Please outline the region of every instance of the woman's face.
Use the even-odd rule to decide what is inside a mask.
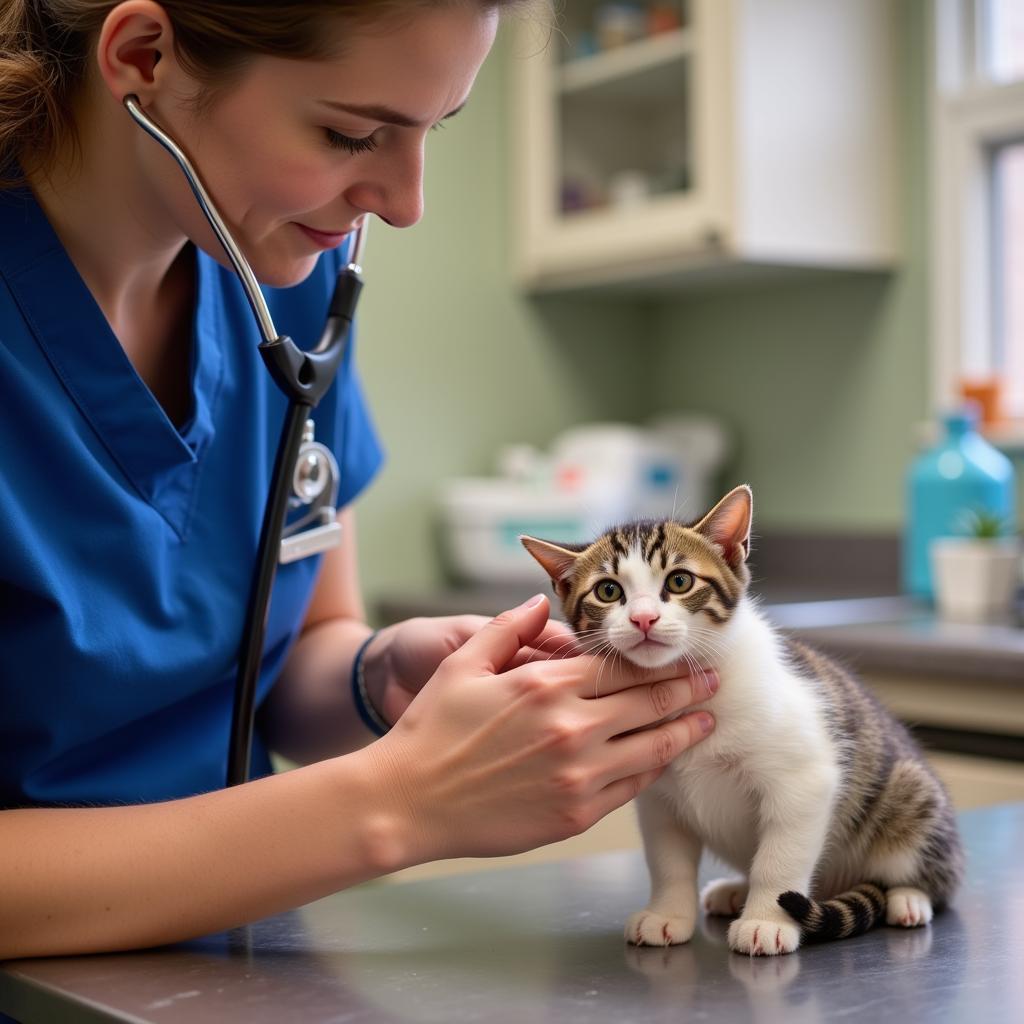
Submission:
[[[298,283],[310,273],[320,252],[337,245],[363,214],[375,214],[398,228],[415,224],[423,214],[422,177],[425,138],[432,127],[462,106],[494,38],[498,17],[469,3],[424,10],[387,28],[375,26],[344,42],[340,58],[321,61],[300,61],[256,56],[237,82],[205,114],[194,118],[175,97],[184,93],[173,87],[159,93],[150,108],[155,118],[177,134],[261,283],[282,287]],[[180,173],[160,147],[141,133],[137,151],[142,169],[175,228],[223,263],[227,260]],[[182,70],[165,69],[186,86],[190,81]]]

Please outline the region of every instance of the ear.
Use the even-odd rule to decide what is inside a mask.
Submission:
[[[569,579],[575,566],[579,553],[553,543],[521,534],[519,538],[525,548],[547,572],[552,581],[554,591],[563,600],[569,591]]]
[[[111,94],[120,102],[128,94],[136,94],[144,107],[152,101],[170,65],[175,64],[172,25],[162,6],[149,0],[129,0],[114,6],[102,25],[97,45],[97,60],[100,73]]]
[[[734,568],[746,560],[749,554],[752,516],[752,492],[748,485],[740,485],[728,493],[693,529],[709,539],[720,548],[728,564]]]

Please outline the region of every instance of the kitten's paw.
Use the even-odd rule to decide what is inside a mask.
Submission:
[[[795,924],[776,921],[741,918],[730,925],[728,936],[729,946],[733,951],[753,956],[770,956],[793,952],[800,946],[800,928]]]
[[[648,909],[630,915],[625,928],[625,936],[628,942],[634,945],[649,946],[665,946],[681,944],[689,941],[695,929],[695,918],[679,917],[667,917]]]
[[[744,879],[720,879],[708,884],[701,893],[701,903],[707,913],[713,916],[736,917],[741,913],[748,894],[748,884]]]
[[[886,921],[889,925],[909,928],[926,925],[932,920],[933,912],[929,897],[919,889],[908,887],[895,887],[887,891]]]

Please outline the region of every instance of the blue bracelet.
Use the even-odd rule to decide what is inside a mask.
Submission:
[[[377,635],[375,631],[366,638],[357,651],[352,667],[351,678],[351,687],[353,703],[364,725],[372,732],[379,737],[385,736],[391,727],[370,700],[366,690],[363,667],[363,660],[366,649]]]

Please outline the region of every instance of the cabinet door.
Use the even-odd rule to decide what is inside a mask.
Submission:
[[[698,255],[707,264],[708,254],[727,247],[731,236],[733,183],[731,175],[735,125],[731,40],[734,14],[732,0],[678,0],[662,6],[676,9],[679,26],[601,48],[600,15],[612,5],[587,0],[566,6],[563,30],[538,38],[538,25],[524,25],[513,49],[519,273],[525,284],[535,287],[599,281],[604,274],[620,280],[644,276],[674,260],[681,267]]]

